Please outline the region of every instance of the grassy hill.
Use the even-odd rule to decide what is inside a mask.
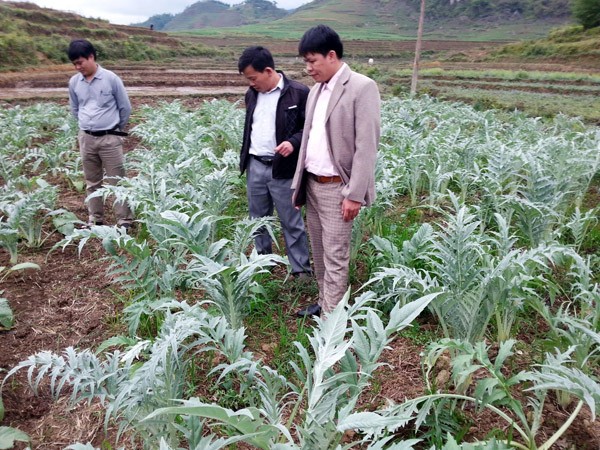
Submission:
[[[191,30],[210,27],[234,27],[251,24],[269,22],[286,16],[289,12],[277,7],[275,3],[267,0],[247,0],[240,4],[231,6],[217,0],[201,0],[187,7],[183,12],[174,15],[168,14],[161,14],[151,17],[146,21],[135,25],[148,27],[152,24],[156,30],[173,31]]]
[[[240,14],[232,9],[228,5],[218,1],[211,1],[196,2],[185,9],[182,13],[175,15],[173,19],[165,25],[164,30],[182,30],[200,28],[211,26],[219,27],[224,26],[237,26],[241,23],[242,19]]]
[[[30,3],[14,3],[0,0],[0,71],[47,63],[68,63],[65,52],[69,41],[74,38],[88,38],[98,47],[100,60],[160,60],[185,56],[231,55],[233,49],[221,46],[221,50],[216,50],[208,37],[225,41],[237,40],[243,45],[266,41],[271,48],[275,40],[293,42],[294,49],[298,39],[306,29],[318,23],[327,23],[333,26],[351,46],[350,42],[365,45],[376,40],[387,43],[390,48],[382,46],[375,56],[384,57],[407,51],[400,49],[398,41],[410,41],[415,38],[418,13],[415,0],[316,0],[303,6],[292,13],[287,13],[268,0],[248,0],[234,8],[214,0],[195,3],[178,20],[198,23],[201,19],[194,13],[204,12],[204,19],[217,23],[218,11],[222,13],[219,24],[230,24],[232,10],[238,19],[251,24],[243,26],[214,27],[191,31],[166,34],[141,27],[114,25],[102,20],[84,18],[75,14],[39,7]],[[475,44],[482,41],[519,41],[546,36],[551,29],[570,21],[566,8],[566,0],[544,0],[547,9],[533,7],[543,0],[510,0],[513,10],[507,7],[509,0],[497,0],[494,7],[478,18],[473,5],[492,4],[491,0],[461,0],[450,5],[450,0],[428,0],[428,5],[436,4],[448,6],[448,16],[432,14],[426,20],[425,39],[445,41],[471,41]],[[598,37],[592,31],[585,35],[573,35],[571,31],[561,37],[565,43],[541,41],[515,45],[495,54],[494,58],[559,58],[574,55],[582,58],[597,59]],[[285,16],[265,23],[251,23],[270,16]],[[167,22],[173,22],[177,16],[160,15]],[[557,39],[556,31],[550,38]],[[530,6],[516,7],[521,3]]]
[[[555,30],[543,39],[532,40],[509,44],[494,52],[492,57],[503,59],[513,58],[533,60],[542,60],[552,61],[558,59],[576,61],[580,64],[600,68],[600,27],[584,30],[582,26],[572,26]]]
[[[187,43],[163,33],[154,32],[147,29],[111,24],[100,19],[87,19],[75,14],[39,7],[31,3],[17,3],[0,1],[0,69],[5,70],[47,63],[61,63],[69,62],[65,52],[70,40],[77,38],[86,38],[94,43],[102,60],[117,60],[124,59],[137,61],[170,58],[181,56],[197,56],[213,54],[217,51],[198,44]]]
[[[377,39],[410,40],[415,38],[420,4],[419,0],[314,0],[282,18],[262,24],[220,28],[216,27],[198,29],[192,32],[207,36],[248,35],[268,36],[281,39],[296,39],[308,28],[318,23],[330,23],[345,39]],[[426,39],[451,39],[480,41],[517,40],[543,37],[553,28],[570,23],[569,0],[462,0],[452,2],[448,0],[429,0],[424,34]]]
[[[482,19],[493,21],[504,21],[522,18],[544,20],[567,17],[571,15],[570,0],[426,0],[426,14],[429,19],[438,22],[458,18],[475,20]],[[420,8],[420,0],[405,0],[415,9]]]

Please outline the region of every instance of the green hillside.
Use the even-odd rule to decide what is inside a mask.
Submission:
[[[276,7],[276,3],[266,0],[249,0],[234,7],[212,0],[191,4],[184,14],[155,16],[154,32],[148,26],[140,27],[114,25],[104,20],[84,18],[75,14],[39,7],[31,3],[8,2],[0,0],[0,70],[10,70],[27,66],[67,62],[65,51],[70,39],[85,37],[95,42],[102,60],[155,60],[189,56],[201,56],[231,53],[231,49],[221,46],[221,52],[214,49],[210,40],[225,37],[242,42],[263,42],[272,43],[273,39],[295,43],[306,29],[318,23],[327,23],[333,26],[345,40],[365,44],[374,40],[385,41],[394,48],[389,50],[381,49],[376,56],[397,54],[399,50],[393,41],[414,41],[418,16],[415,0],[316,0],[290,13]],[[549,42],[538,40],[570,20],[565,0],[473,0],[428,0],[428,5],[446,9],[444,14],[432,13],[426,18],[425,39],[433,41],[496,41],[519,42],[534,38],[539,41],[515,45],[497,53],[495,58],[568,58],[597,59],[598,38],[593,29],[581,35],[554,31]],[[232,26],[226,27],[213,27],[169,34],[157,32],[159,18],[166,25],[179,23],[183,26],[191,26],[200,22]],[[234,25],[233,17],[249,25]],[[258,22],[267,17],[273,17],[268,23]],[[478,10],[483,16],[476,18]]]
[[[426,0],[426,13],[428,18],[436,22],[443,22],[450,18],[457,18],[475,20],[485,19],[495,21],[503,21],[524,18],[531,19],[546,20],[558,18],[566,18],[571,17],[570,0]],[[415,9],[420,8],[420,0],[405,0]]]
[[[492,57],[501,59],[514,58],[533,60],[570,60],[582,65],[600,68],[600,26],[586,30],[581,26],[572,26],[555,30],[549,34],[548,38],[520,42],[508,44],[492,54]]]
[[[330,25],[340,32],[349,32],[358,36],[368,35],[374,38],[384,37],[382,35],[396,34],[396,30],[408,28],[413,36],[412,30],[416,28],[416,21],[418,17],[418,12],[409,6],[405,1],[395,0],[388,2],[361,0],[316,0],[300,8],[289,16],[269,25],[269,29],[295,30],[302,32],[317,23],[324,23]]]
[[[448,39],[482,41],[517,40],[545,37],[551,29],[571,23],[571,15],[568,0],[428,0],[424,34],[426,39]],[[247,26],[199,28],[192,32],[204,35],[257,35],[278,38],[297,38],[309,27],[319,23],[330,24],[347,39],[378,39],[411,40],[415,38],[419,12],[420,0],[315,0],[299,8],[290,14],[277,20]],[[183,28],[169,27],[174,30]]]
[[[279,19],[287,15],[288,11],[278,8],[275,3],[267,0],[246,0],[240,4],[231,6],[217,0],[202,0],[189,6],[182,12],[178,14],[161,14],[150,17],[147,21],[134,25],[146,27],[153,25],[155,30],[172,31],[179,31],[213,27],[236,27],[249,24],[264,23]]]
[[[165,25],[164,30],[181,30],[203,28],[210,26],[220,27],[221,26],[238,26],[241,22],[242,18],[238,12],[231,9],[227,4],[217,1],[210,0],[210,1],[197,2],[188,7],[180,14],[175,15],[173,19]]]
[[[124,59],[137,61],[170,58],[181,56],[197,56],[214,54],[216,50],[197,44],[190,44],[173,37],[146,29],[112,24],[104,20],[84,18],[75,14],[39,7],[32,3],[0,1],[0,69],[7,70],[47,63],[63,63],[68,61],[65,51],[71,39],[84,38],[93,41],[102,60],[115,60]]]

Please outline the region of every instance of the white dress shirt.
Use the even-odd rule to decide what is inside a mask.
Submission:
[[[256,106],[253,114],[249,153],[258,156],[274,156],[276,144],[276,116],[277,106],[283,87],[283,78],[279,74],[279,81],[276,87],[268,92],[262,93],[258,93]]]
[[[334,166],[330,156],[330,152],[326,135],[326,114],[331,95],[340,76],[343,67],[347,64],[343,63],[338,70],[328,82],[323,84],[315,105],[312,122],[309,134],[307,145],[305,165],[307,171],[316,175],[325,176],[335,176],[339,174]]]

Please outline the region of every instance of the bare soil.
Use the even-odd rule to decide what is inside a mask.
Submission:
[[[44,350],[60,352],[66,347],[93,348],[107,338],[124,331],[118,319],[122,304],[119,298],[119,290],[107,274],[108,263],[103,258],[104,252],[99,243],[89,243],[79,257],[76,248],[48,252],[60,237],[52,235],[41,249],[23,251],[19,260],[37,262],[42,270],[11,274],[0,286],[14,311],[16,322],[13,329],[0,332],[0,371],[7,371],[34,353]],[[70,407],[64,397],[55,402],[44,388],[37,396],[28,389],[25,372],[6,381],[2,394],[7,415],[1,425],[17,427],[30,435],[35,449],[57,450],[75,442],[90,442],[99,447],[105,440],[114,446],[115,429],[104,432],[102,408],[95,404]],[[129,90],[134,106],[163,99],[181,98],[188,107],[196,107],[203,99],[218,97],[240,99],[247,86],[235,68],[235,59],[218,63],[207,61],[183,62],[180,67],[164,67],[149,65],[107,66],[120,74]],[[365,394],[362,405],[381,405],[390,400],[398,402],[424,393],[419,355],[423,348],[407,338],[398,338],[384,354],[381,362],[387,363],[379,370],[372,390]],[[66,84],[74,72],[70,65],[32,69],[17,73],[0,73],[0,99],[6,106],[41,101],[55,101],[66,103]],[[553,448],[558,449],[600,450],[600,424],[592,421],[588,412],[584,410],[565,435]],[[83,221],[87,215],[83,202],[83,195],[69,190],[67,184],[55,179],[60,186],[59,206],[75,212]],[[551,436],[564,421],[569,413],[549,401],[541,435]],[[485,414],[476,419],[469,432],[469,436],[482,438],[495,427],[505,427],[493,417]],[[303,63],[291,56],[282,58],[285,70],[309,85],[311,81],[302,75]],[[273,348],[265,343],[253,350],[268,362]],[[444,42],[446,50],[465,51],[465,43]],[[284,43],[278,53],[293,55],[292,43]],[[8,266],[8,253],[0,248],[0,266]],[[359,43],[348,46],[356,45],[363,52],[367,52],[372,43]],[[128,138],[128,149],[135,147],[135,140]],[[480,44],[472,44],[472,51],[479,51]],[[296,320],[290,316],[289,323],[293,324]],[[395,51],[401,43],[393,43]],[[284,309],[286,315],[292,312]]]
[[[48,252],[59,239],[57,235],[49,238],[42,248],[21,252],[19,260],[37,263],[41,269],[14,273],[1,283],[0,287],[14,312],[16,321],[14,328],[0,333],[1,348],[0,357],[0,368],[4,373],[29,356],[44,350],[60,353],[67,347],[87,348],[95,346],[117,332],[116,316],[120,306],[115,296],[115,288],[106,275],[107,263],[102,260],[103,252],[99,243],[88,244],[79,258],[76,248]],[[36,396],[27,386],[26,373],[20,373],[6,381],[2,392],[6,415],[3,425],[15,427],[29,434],[33,442],[33,449],[59,449],[78,441],[83,443],[94,440],[95,435],[102,434],[102,416],[97,405],[90,407],[84,405],[73,408],[69,407],[65,398],[55,402],[45,389]],[[60,206],[71,210],[83,220],[87,218],[81,195],[61,188]],[[8,254],[0,248],[0,265],[8,265]]]

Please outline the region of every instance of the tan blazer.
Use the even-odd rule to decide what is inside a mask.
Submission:
[[[345,186],[342,191],[344,197],[367,206],[373,202],[375,197],[374,173],[380,134],[380,96],[376,83],[371,79],[352,70],[344,64],[340,77],[333,90],[326,114],[326,136],[331,159]],[[318,83],[312,87],[307,100],[305,126],[295,175],[292,184],[294,205],[299,206],[305,204],[305,169],[306,149],[317,99],[323,83]]]

